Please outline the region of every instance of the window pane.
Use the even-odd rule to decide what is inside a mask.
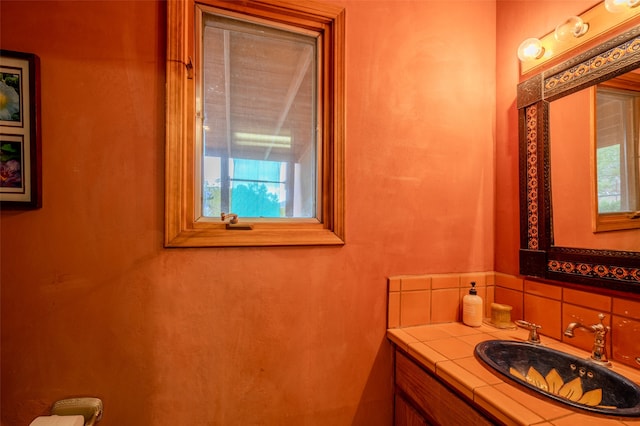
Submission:
[[[597,153],[598,175],[598,209],[599,213],[619,212],[621,208],[620,175],[620,144],[598,148]]]
[[[231,210],[242,217],[280,217],[285,215],[280,212],[286,206],[282,205],[286,200],[285,184],[281,177],[281,168],[286,165],[282,163],[253,160],[246,160],[234,159],[231,183]]]
[[[636,91],[629,90],[598,88],[597,95],[597,177],[598,213],[628,212],[638,210],[639,192],[638,175],[638,140],[639,134],[637,127],[640,122],[637,107],[640,97]]]
[[[202,91],[204,112],[203,129],[203,215],[214,217],[223,212],[233,212],[242,217],[274,217],[278,218],[317,217],[316,194],[316,175],[318,168],[316,134],[316,64],[316,37],[206,13],[203,22],[203,68]]]

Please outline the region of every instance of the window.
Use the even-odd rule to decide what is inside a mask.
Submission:
[[[604,231],[636,228],[640,228],[640,218],[638,214],[640,207],[640,134],[639,130],[640,120],[640,91],[633,84],[637,74],[633,73],[614,80],[607,86],[600,85],[597,89],[596,104],[597,132],[596,137],[596,202],[597,210],[596,231]]]
[[[316,171],[319,167],[316,142],[317,34],[306,31],[274,28],[268,24],[255,23],[220,15],[220,11],[198,8],[202,24],[201,72],[203,116],[203,197],[202,214],[206,217],[220,217],[222,212],[233,212],[244,218],[280,218],[319,217],[320,212],[316,212]]]
[[[208,246],[322,245],[344,243],[344,10],[335,6],[308,2],[236,2],[208,0],[203,2],[169,1],[168,6],[166,209],[165,246],[189,247]],[[220,219],[223,213],[237,213],[241,222],[231,226]]]

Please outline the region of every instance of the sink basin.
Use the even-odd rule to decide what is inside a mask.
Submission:
[[[598,365],[587,359],[583,359],[549,348],[524,342],[504,340],[490,340],[478,344],[475,348],[475,356],[483,363],[509,381],[557,402],[590,412],[613,416],[640,417],[640,386],[608,368]]]

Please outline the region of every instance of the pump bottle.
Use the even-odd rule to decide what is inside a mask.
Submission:
[[[475,287],[476,283],[471,281],[471,287],[468,294],[463,297],[463,323],[469,326],[478,327],[482,324],[483,318],[483,302],[481,297],[477,295],[477,291]]]

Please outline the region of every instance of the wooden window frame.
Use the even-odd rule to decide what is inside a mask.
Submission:
[[[167,5],[166,121],[165,178],[165,247],[215,247],[317,245],[344,245],[345,235],[344,211],[345,197],[344,179],[345,113],[345,10],[338,6],[321,3],[273,0],[226,1],[222,0],[168,0]],[[322,75],[320,81],[321,128],[318,133],[318,140],[321,145],[321,167],[317,177],[321,195],[320,219],[274,219],[248,220],[253,229],[231,228],[216,218],[202,218],[197,210],[200,205],[199,171],[196,128],[198,67],[194,64],[196,43],[196,3],[277,23],[317,31],[322,39]]]
[[[621,212],[601,213],[599,210],[597,153],[598,147],[596,125],[597,97],[597,86],[593,86],[590,91],[592,109],[591,142],[591,150],[592,190],[593,232],[596,233],[640,229],[640,219],[636,216],[638,212]],[[633,74],[625,74],[601,83],[598,86],[611,89],[620,89],[632,91],[637,91],[640,86],[640,76]],[[638,107],[637,103],[634,107]],[[637,192],[639,188],[635,188]]]

